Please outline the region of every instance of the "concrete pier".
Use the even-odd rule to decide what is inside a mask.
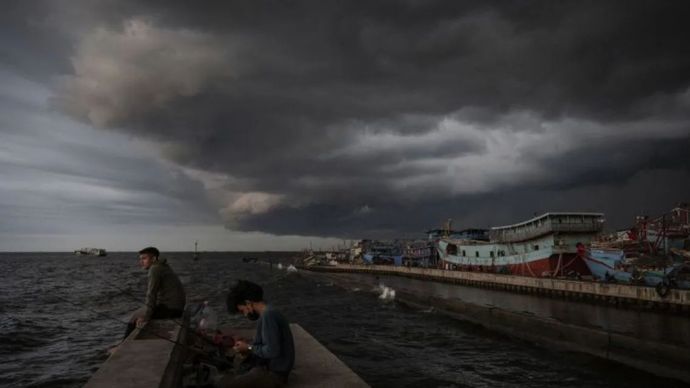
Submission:
[[[182,368],[186,355],[186,330],[173,320],[155,320],[148,323],[146,327],[134,331],[105,362],[86,384],[85,388],[176,388],[182,386]],[[291,324],[296,353],[295,365],[289,379],[288,387],[303,388],[331,387],[336,388],[361,388],[370,387],[362,379],[300,326],[296,324]],[[254,335],[254,330],[223,330],[249,338]]]
[[[142,329],[137,328],[104,363],[86,384],[84,388],[149,388],[153,387],[168,388],[179,387],[181,383],[181,369],[185,354],[186,332],[178,321],[170,320],[152,320]]]
[[[369,273],[373,275],[391,275],[497,289],[515,292],[540,294],[546,296],[562,298],[568,298],[599,303],[615,304],[622,307],[631,305],[637,308],[647,308],[657,310],[690,315],[690,290],[683,290],[673,289],[664,297],[659,296],[654,288],[634,285],[560,279],[554,278],[539,278],[497,274],[491,273],[458,271],[426,268],[372,265],[360,265],[341,264],[334,266],[311,266],[302,268],[313,271],[334,272]]]
[[[320,388],[324,387],[345,388],[353,388],[370,387],[362,379],[300,326],[296,324],[290,324],[295,346],[296,359],[294,368],[289,377],[288,387],[305,388]],[[238,335],[245,338],[251,338],[255,333],[254,329],[236,330],[222,330],[225,333]]]

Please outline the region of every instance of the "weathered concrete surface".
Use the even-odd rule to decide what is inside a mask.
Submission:
[[[144,328],[135,330],[130,335],[106,361],[85,385],[86,388],[122,388],[126,387],[135,388],[172,387],[179,383],[168,371],[170,362],[179,362],[180,358],[175,355],[180,351],[180,346],[175,344],[182,332],[180,323],[172,320],[155,320],[149,322]]]
[[[340,360],[300,326],[296,324],[291,324],[291,328],[295,342],[296,360],[295,367],[290,377],[289,386],[297,388],[318,388],[322,387],[345,388],[351,388],[370,387],[364,381]]]
[[[295,366],[289,377],[288,387],[293,388],[357,388],[370,387],[345,364],[300,326],[294,323],[290,325],[295,345]],[[247,329],[243,330],[229,330],[227,331],[249,339],[255,334],[254,330]]]
[[[367,266],[359,265],[340,264],[336,266],[315,266],[303,268],[314,271],[337,272],[350,272],[393,275],[484,287],[505,289],[509,291],[538,293],[551,296],[579,298],[614,303],[628,303],[677,312],[686,313],[690,311],[690,290],[672,289],[666,297],[661,298],[653,287],[648,287],[620,284],[548,278],[537,278],[489,273],[442,270],[443,269],[371,265]]]
[[[105,362],[86,384],[85,388],[171,388],[180,386],[182,367],[184,359],[186,340],[186,330],[182,330],[179,322],[171,320],[153,320],[145,327],[134,331]],[[323,387],[342,388],[355,388],[370,387],[362,379],[300,326],[296,324],[291,324],[296,353],[295,367],[289,378],[289,387],[298,388],[319,388]],[[256,333],[252,328],[242,330],[223,330],[250,339]]]

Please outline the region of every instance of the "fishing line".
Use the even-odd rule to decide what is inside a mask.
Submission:
[[[166,341],[182,347],[193,352],[195,354],[204,356],[208,362],[217,366],[228,367],[233,365],[226,360],[221,358],[220,359],[202,350],[161,335],[144,326],[144,327],[139,328],[140,332],[144,332]],[[59,300],[81,309],[122,324],[127,325],[128,323],[102,312],[94,310],[90,308],[82,306],[66,298],[56,295],[51,295]],[[200,336],[195,336],[218,347],[217,351],[221,349],[221,347],[215,344],[207,338]],[[22,322],[22,320],[10,314],[6,315],[19,322]],[[125,340],[124,338],[118,345],[122,344]],[[187,329],[180,325],[184,331]]]
[[[140,305],[148,308],[150,307],[148,303],[144,302],[142,304],[140,296],[136,296],[129,292],[110,282],[106,280],[102,280],[102,282],[111,287],[119,291],[126,296],[135,301]],[[189,311],[189,317],[195,317],[204,307],[204,303],[197,303],[195,308]],[[173,321],[176,325],[183,329],[189,330],[181,324],[174,320]],[[204,337],[200,337],[208,342],[212,342],[210,340]]]
[[[133,295],[133,294],[125,290],[106,280],[102,280],[102,282],[111,287],[117,290],[134,301],[136,301],[138,305],[148,308],[155,309],[155,305],[151,306],[145,302],[141,302],[141,297]],[[190,311],[190,317],[193,317],[200,312],[203,307],[203,304],[199,303],[194,310],[195,311]],[[180,324],[173,320],[174,323],[183,328],[185,327],[181,324]]]
[[[106,318],[120,323],[124,325],[128,325],[129,323],[117,318],[111,316],[105,313],[94,310],[83,306],[57,295],[51,295],[55,298],[71,305],[82,309]],[[159,338],[178,345],[188,347],[187,345],[181,343],[176,341],[160,335],[152,331],[148,330],[146,326],[140,328],[140,331],[146,332],[155,336]],[[177,324],[183,328],[185,327],[179,324]],[[124,339],[120,342],[120,343],[124,342]],[[174,319],[173,322],[178,323],[174,321]]]
[[[114,318],[104,313],[83,307],[63,298],[56,296],[57,298],[77,307],[83,308],[89,311],[121,323],[124,325],[128,325],[129,323],[116,318]],[[148,303],[142,303],[140,298],[103,279],[103,282],[111,287],[116,289],[137,302],[139,304],[148,307]],[[196,308],[192,311],[190,311],[190,317],[193,317],[200,312],[204,305],[202,304],[197,304]],[[174,319],[170,319],[174,324],[178,326],[183,330],[189,330],[189,328],[184,326],[183,324]],[[205,336],[196,336],[204,341],[211,344],[216,345],[215,343]],[[163,338],[155,333],[149,331],[152,335]],[[143,329],[147,329],[145,325]],[[171,341],[165,337],[164,339]],[[124,342],[124,338],[120,343]],[[182,346],[190,347],[180,344]]]

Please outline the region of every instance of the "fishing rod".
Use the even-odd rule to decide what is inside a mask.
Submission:
[[[120,323],[124,325],[128,325],[129,323],[117,318],[111,316],[105,313],[91,309],[92,308],[85,307],[59,295],[51,295],[61,301],[67,303],[71,305],[103,317],[116,322]],[[140,328],[140,330],[148,333],[172,343],[182,346],[186,346],[186,345],[177,341],[171,339],[149,330],[145,326]],[[125,341],[123,340],[121,343]]]
[[[100,280],[110,287],[117,290],[127,297],[136,302],[137,304],[145,306],[147,308],[151,307],[147,302],[142,302],[140,296],[137,296],[115,284],[110,281],[103,279]],[[206,306],[202,303],[197,303],[194,309],[189,311],[189,317],[194,317]],[[204,341],[211,344],[217,345],[215,342],[205,336],[197,336]],[[190,330],[181,323],[176,320],[172,320],[173,323],[179,327],[184,330]],[[125,323],[119,320],[118,321],[126,325],[130,323]],[[215,333],[220,333],[216,328]],[[155,305],[151,308],[155,309]]]
[[[233,367],[231,363],[224,359],[220,359],[199,349],[169,338],[159,334],[145,326],[138,329],[143,332],[150,334],[158,338],[180,346],[195,353],[195,354],[204,356],[207,362],[221,368],[228,368]],[[74,306],[108,319],[122,324],[127,325],[128,323],[102,312],[91,309],[80,305],[66,298],[56,295],[52,295],[57,299]],[[203,337],[196,336],[198,337],[217,346],[218,345]],[[22,321],[14,317],[17,321],[21,322]],[[121,345],[124,341],[124,338],[120,343]],[[179,326],[186,330],[182,325]]]
[[[136,296],[128,291],[123,289],[116,285],[106,280],[101,281],[110,287],[115,289],[132,300],[137,302],[137,304],[141,305],[147,308],[155,309],[155,305],[151,305],[145,301],[146,302],[142,302],[140,296]],[[190,315],[193,316],[201,310],[201,307],[196,307],[198,308]]]
[[[128,297],[132,300],[137,302],[137,304],[142,305],[147,308],[155,309],[155,305],[151,306],[149,303],[141,301],[141,297],[133,294],[106,280],[102,280],[102,282],[111,287],[119,291],[123,294]],[[189,316],[192,317],[196,316],[204,307],[204,303],[198,303],[196,307],[190,312]],[[181,324],[176,321],[173,321],[174,323],[182,328],[186,328]]]
[[[141,303],[141,297],[133,295],[133,294],[106,280],[102,280],[102,282],[111,287],[119,291],[123,294],[139,304],[144,306],[148,308],[152,306],[145,302]],[[192,317],[196,316],[204,307],[204,304],[198,303],[194,309],[189,312],[189,316]],[[185,331],[190,329],[181,323],[174,319],[171,321]],[[199,338],[208,343],[215,345],[217,344],[205,336],[198,336]],[[126,325],[130,324],[119,320],[118,321]],[[155,306],[152,307],[155,308]]]

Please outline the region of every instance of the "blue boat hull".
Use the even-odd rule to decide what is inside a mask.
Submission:
[[[599,280],[611,281],[613,280],[625,283],[630,283],[634,280],[633,273],[617,268],[625,256],[623,251],[615,250],[590,250],[583,258],[594,277]],[[675,267],[683,264],[678,263],[665,268],[661,270],[641,272],[639,280],[645,285],[654,287],[661,283],[664,279]],[[677,287],[683,289],[690,288],[690,281],[682,280],[677,282]]]
[[[362,257],[365,262],[369,264],[378,264],[375,262],[389,262],[397,266],[401,266],[403,263],[403,255],[376,255],[365,253]]]

